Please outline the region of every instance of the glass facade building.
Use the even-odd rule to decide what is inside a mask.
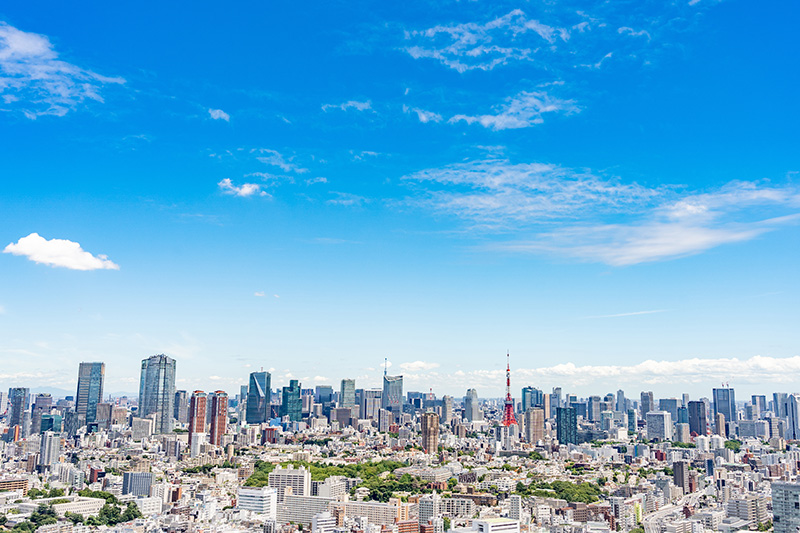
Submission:
[[[154,433],[159,434],[171,433],[174,425],[175,376],[176,360],[161,354],[142,360],[140,383],[138,417],[143,418],[150,417],[154,419]]]
[[[260,424],[268,421],[270,411],[271,395],[271,376],[269,372],[260,371],[251,373],[248,388],[246,410],[246,420],[247,424]]]
[[[101,362],[81,362],[79,368],[79,372],[75,408],[78,414],[84,415],[87,423],[91,423],[96,421],[97,413],[97,405],[102,402],[103,398],[104,375],[105,371],[105,364]]]
[[[282,392],[282,400],[280,412],[281,417],[288,416],[291,421],[302,421],[302,409],[301,388],[298,380],[290,380],[288,387],[283,387]]]

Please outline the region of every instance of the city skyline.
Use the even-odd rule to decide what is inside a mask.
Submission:
[[[504,353],[511,350],[514,389],[561,387],[587,396],[621,389],[702,397],[726,381],[744,395],[800,391],[800,279],[797,275],[800,210],[796,85],[795,5],[781,6],[782,17],[751,2],[696,0],[675,3],[541,2],[357,4],[335,3],[316,6],[312,17],[298,6],[248,3],[222,11],[203,1],[190,13],[178,6],[143,7],[135,14],[113,4],[94,10],[58,3],[40,11],[15,1],[0,8],[0,213],[0,333],[0,388],[75,390],[79,362],[103,361],[105,393],[136,393],[140,359],[162,353],[177,361],[176,387],[234,393],[256,369],[271,370],[274,389],[297,379],[303,386],[338,385],[343,377],[380,388],[385,356],[407,389],[459,395],[474,387],[483,398],[503,396]]]

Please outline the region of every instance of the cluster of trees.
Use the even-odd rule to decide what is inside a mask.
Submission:
[[[49,489],[51,490],[43,489],[32,488],[28,491],[27,496],[32,499],[53,498],[61,497],[65,495],[65,489]]]
[[[302,466],[309,470],[314,481],[322,481],[331,476],[343,476],[352,478],[359,477],[366,482],[381,475],[385,472],[392,472],[398,468],[407,466],[403,463],[392,461],[385,461],[344,465],[328,465],[320,463],[311,463],[300,461],[293,461],[282,464],[292,464],[296,467]],[[256,460],[254,474],[249,477],[245,484],[247,486],[259,487],[268,485],[268,475],[276,468],[276,464]]]
[[[199,473],[208,474],[215,468],[231,469],[235,469],[239,467],[239,465],[226,460],[220,465],[206,464],[198,466],[183,469],[183,472],[190,474]]]
[[[737,440],[727,440],[724,445],[726,449],[727,448],[732,450],[735,452],[739,452],[741,448],[742,442]]]
[[[75,524],[81,523],[91,526],[114,526],[120,523],[128,522],[138,518],[142,518],[142,514],[138,507],[135,503],[131,502],[126,505],[124,512],[117,503],[106,503],[100,510],[97,516],[91,516],[85,519],[82,515],[74,513],[65,513],[65,518],[71,521]]]
[[[20,533],[25,532],[25,533],[34,531],[41,526],[56,523],[58,519],[56,514],[51,505],[44,504],[40,504],[35,512],[33,512],[28,520],[19,523],[15,525],[12,531]]]
[[[553,497],[565,500],[569,502],[577,502],[592,503],[599,500],[603,493],[601,487],[597,484],[587,482],[579,483],[575,483],[564,481],[555,481],[551,482],[534,482],[527,486],[523,483],[518,483],[515,492],[520,495],[525,496],[530,496]]]

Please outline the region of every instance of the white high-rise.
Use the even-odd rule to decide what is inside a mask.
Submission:
[[[277,491],[271,487],[240,487],[238,493],[237,508],[248,510],[257,513],[266,515],[270,519],[276,519],[277,513]]]
[[[268,480],[269,486],[274,488],[277,493],[277,502],[283,503],[288,487],[292,495],[301,496],[311,496],[311,473],[303,467],[297,468],[290,464],[286,468],[278,467],[269,474]]]

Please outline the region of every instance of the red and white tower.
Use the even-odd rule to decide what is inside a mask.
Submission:
[[[506,376],[507,380],[506,389],[506,395],[504,411],[502,422],[503,425],[507,427],[513,425],[517,425],[514,412],[514,403],[511,395],[510,376],[510,354],[507,353],[507,371]]]

